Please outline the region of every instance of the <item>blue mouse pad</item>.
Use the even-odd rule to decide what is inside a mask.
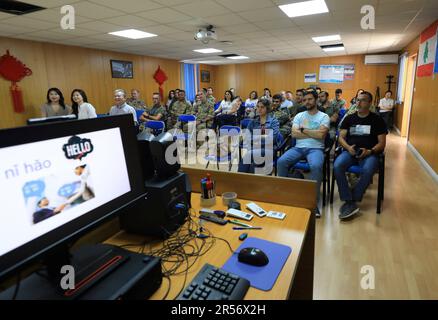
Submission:
[[[260,249],[268,256],[269,262],[266,266],[260,267],[245,264],[238,261],[238,254],[233,254],[222,268],[227,271],[235,274],[250,281],[251,286],[264,291],[268,291],[272,289],[280,273],[292,250],[290,247],[276,243],[256,238],[247,238],[239,247],[235,252],[240,252],[241,249],[251,247]]]

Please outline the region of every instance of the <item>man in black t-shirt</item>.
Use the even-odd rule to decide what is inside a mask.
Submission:
[[[354,215],[360,211],[355,202],[360,202],[374,174],[378,168],[378,155],[384,151],[386,144],[387,127],[384,121],[376,114],[370,111],[370,107],[373,100],[372,94],[368,92],[364,92],[358,96],[358,111],[355,113],[346,117],[343,121],[340,128],[339,141],[344,150],[336,159],[334,166],[335,177],[337,182],[341,200],[345,202],[340,209],[340,219],[345,219]],[[347,169],[353,165],[359,165],[361,169],[360,179],[352,191],[350,188],[346,176]]]

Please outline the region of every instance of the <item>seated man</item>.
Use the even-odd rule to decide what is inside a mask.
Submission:
[[[136,109],[143,110],[141,109],[146,109],[146,105],[144,101],[140,99],[140,91],[136,89],[132,89],[131,92],[131,97],[126,100],[127,104],[135,108]]]
[[[134,121],[135,125],[137,125],[138,124],[137,119],[137,115],[135,109],[131,106],[126,103],[126,92],[122,89],[118,89],[114,91],[114,97],[115,105],[111,107],[109,114],[110,115],[132,114]]]
[[[297,89],[296,92],[295,101],[292,106],[288,108],[290,119],[293,120],[293,119],[298,112],[298,109],[301,109],[302,107],[306,108],[305,107],[303,103],[303,99],[305,92],[305,90],[303,89]]]
[[[280,107],[282,97],[278,94],[277,94],[273,96],[272,105],[272,113],[271,111],[272,116],[278,120],[280,128],[280,133],[282,134],[283,138],[285,138],[290,135],[291,131],[291,127],[289,117],[287,110],[281,109],[281,105]]]
[[[214,105],[216,102],[216,100],[213,94],[213,88],[208,86],[207,91],[206,97],[208,101]]]
[[[310,167],[310,180],[317,180],[317,202],[319,202],[320,194],[320,187],[323,176],[323,173],[325,138],[329,130],[330,122],[328,115],[318,110],[316,102],[318,97],[316,91],[307,91],[304,97],[304,102],[308,111],[297,114],[293,120],[292,135],[297,141],[296,146],[290,149],[278,160],[277,167],[279,177],[287,177],[290,168],[303,159],[306,159]],[[320,217],[320,212],[317,206],[314,210],[316,217]]]
[[[287,99],[287,92],[285,91],[281,91],[281,104],[280,109],[285,110],[287,110],[293,106],[293,102],[292,101]]]
[[[358,96],[358,109],[357,113],[348,116],[343,120],[339,137],[339,142],[344,150],[336,159],[334,165],[334,172],[338,187],[341,200],[345,202],[340,209],[339,219],[345,219],[354,215],[360,211],[356,203],[361,201],[364,193],[378,167],[378,155],[384,151],[386,144],[386,139],[387,129],[385,123],[377,114],[370,112],[370,108],[373,98],[371,93],[365,91]],[[362,170],[359,180],[352,191],[349,187],[346,176],[346,172],[349,167],[356,164],[360,165]]]
[[[340,109],[338,109],[337,105],[335,105],[331,104],[329,100],[329,96],[328,92],[322,90],[319,94],[319,106],[323,112],[327,114],[330,118],[330,128],[329,133],[332,144],[335,140],[336,132],[336,127],[339,116],[339,113]]]
[[[342,89],[338,88],[335,92],[335,100],[334,98],[331,102],[331,105],[335,108],[339,110],[347,108],[346,107],[346,102],[342,97],[342,93],[343,93]]]
[[[202,90],[198,92],[196,103],[194,103],[193,110],[197,118],[197,130],[198,132],[203,129],[208,129],[212,128],[214,116],[214,104],[211,99],[209,101]]]
[[[153,104],[151,108],[147,108],[145,112],[140,116],[140,121],[146,123],[149,121],[165,121],[166,112],[165,109],[161,104],[161,97],[159,93],[153,93]]]
[[[184,90],[179,90],[178,96],[178,100],[172,104],[170,108],[169,107],[169,112],[167,122],[167,129],[169,130],[175,128],[176,125],[178,121],[178,117],[185,114],[188,115],[193,114],[193,110],[192,106],[188,101],[187,103],[185,92]]]

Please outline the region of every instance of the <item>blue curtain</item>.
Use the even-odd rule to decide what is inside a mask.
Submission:
[[[185,62],[183,66],[184,82],[184,89],[186,92],[186,96],[188,100],[193,101],[195,100],[196,93],[197,87],[196,78],[197,78],[195,73],[197,69],[194,64],[185,64]]]

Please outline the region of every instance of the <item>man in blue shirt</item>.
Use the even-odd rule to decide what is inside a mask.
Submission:
[[[308,111],[297,114],[293,120],[292,135],[296,140],[296,146],[290,149],[278,160],[277,167],[278,175],[282,177],[287,177],[290,169],[297,163],[303,159],[306,159],[310,167],[310,180],[317,180],[317,202],[319,202],[320,192],[320,186],[323,178],[324,150],[324,144],[325,138],[328,133],[330,126],[330,119],[328,115],[318,110],[317,105],[318,94],[314,90],[305,92],[303,101]],[[320,218],[320,212],[317,206],[314,210],[316,217]]]

